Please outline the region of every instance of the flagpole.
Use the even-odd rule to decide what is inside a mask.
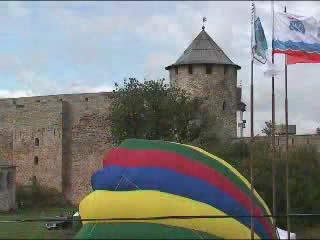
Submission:
[[[252,149],[254,141],[254,137],[253,118],[253,78],[253,59],[252,57],[251,64],[251,140],[250,163],[250,171],[251,189],[251,202],[252,200],[251,207],[251,239],[253,240],[254,238],[254,228],[253,213],[253,195],[254,189],[253,191],[254,186],[253,167],[253,162]]]
[[[250,104],[250,109],[251,107],[250,116],[250,120],[251,124],[250,129],[251,127],[250,136],[251,136],[250,141],[250,160],[249,158],[250,164],[250,183],[251,189],[250,187],[251,206],[250,210],[251,216],[250,221],[251,219],[251,240],[255,239],[254,238],[254,228],[253,213],[254,191],[253,187],[254,183],[253,170],[253,161],[252,150],[254,138],[254,116],[253,112],[254,108],[253,101],[254,94],[253,79],[253,66],[254,62],[253,53],[252,38],[251,40],[251,83]],[[253,11],[252,15],[251,30],[251,39],[253,36],[253,31],[252,27],[254,26],[255,16]],[[255,10],[254,1],[253,3],[252,1],[252,8],[254,12]]]
[[[285,113],[286,131],[286,206],[287,230],[288,238],[286,239],[290,240],[290,228],[289,209],[289,185],[289,175],[288,150],[288,106],[287,87],[287,55],[285,55]],[[284,11],[286,14],[286,7],[285,5]]]
[[[276,175],[275,170],[276,170],[275,167],[275,104],[274,85],[274,76],[272,76],[272,185],[273,213],[273,222],[274,222],[273,226],[274,230],[274,234],[276,234],[276,200],[275,175]],[[273,50],[274,46],[273,47],[274,35],[274,1],[272,1],[272,64],[274,64],[274,54]]]

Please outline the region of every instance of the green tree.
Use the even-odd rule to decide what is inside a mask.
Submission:
[[[272,134],[272,121],[266,121],[265,124],[266,125],[262,130],[261,132],[267,136],[271,136]]]
[[[141,83],[135,78],[129,78],[129,81],[125,80],[122,88],[116,83],[116,88],[113,93],[111,112],[111,129],[114,142],[118,143],[127,138],[134,138],[157,139],[167,140],[181,142],[189,142],[198,137],[201,126],[201,122],[197,121],[199,116],[198,112],[201,104],[200,100],[196,98],[192,98],[183,90],[175,88],[169,88],[163,79],[156,81],[152,80]]]
[[[311,145],[306,145],[304,146],[298,146],[289,149],[289,187],[290,205],[291,213],[313,213],[318,210],[317,207],[320,202],[320,191],[316,184],[320,181],[320,176],[318,172],[320,161],[320,156],[315,147]],[[254,174],[254,187],[256,190],[266,202],[271,211],[272,208],[272,169],[271,146],[269,142],[255,142],[252,147]],[[277,215],[286,215],[286,181],[285,168],[286,166],[284,149],[276,149],[276,201]],[[249,154],[248,157],[242,158],[236,158],[241,161],[236,165],[233,164],[243,176],[244,175],[250,182],[249,161]],[[308,218],[291,218],[291,222],[294,224],[306,224],[310,225],[314,222],[320,222],[314,217]],[[277,218],[277,225],[281,228],[286,228],[286,218]]]
[[[115,84],[116,90],[113,91],[112,103],[111,112],[111,129],[113,137],[117,140],[126,138],[127,137],[136,137],[140,135],[144,122],[144,115],[143,117],[144,109],[144,101],[142,88],[142,84],[135,79],[130,78],[128,83],[125,79],[124,83],[124,87],[121,88],[117,83]]]

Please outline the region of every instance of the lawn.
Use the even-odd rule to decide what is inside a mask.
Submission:
[[[43,221],[39,222],[35,222],[13,223],[0,223],[0,239],[71,239],[75,235],[76,231],[74,227],[69,229],[61,230],[47,230],[45,226],[46,222]],[[58,216],[62,213],[66,216],[67,214],[71,215],[75,208],[36,208],[34,209],[19,209],[13,213],[0,213],[0,220],[26,219],[45,218]]]
[[[76,227],[72,227],[69,229],[61,230],[63,229],[55,230],[47,230],[45,226],[46,221],[42,221],[38,222],[12,223],[0,223],[0,239],[72,239],[76,233],[80,229]],[[39,219],[43,218],[54,217],[61,214],[67,215],[71,215],[73,211],[76,211],[76,208],[69,207],[71,208],[43,208],[23,209],[19,209],[13,213],[0,213],[0,220],[27,219]],[[297,239],[320,239],[320,223],[311,227],[300,225],[293,225],[291,230],[297,234]]]
[[[320,239],[320,224],[316,224],[318,225],[308,226],[303,226],[305,227],[298,226],[295,228],[291,230],[296,233],[297,237],[297,239]]]

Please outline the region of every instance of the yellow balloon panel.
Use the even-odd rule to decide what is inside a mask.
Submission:
[[[148,190],[126,191],[116,191],[96,190],[84,198],[81,202],[79,208],[81,219],[125,218],[141,218],[171,216],[192,216],[209,215],[226,216],[225,213],[209,205],[186,198],[175,195],[157,191]],[[178,219],[170,218],[172,219],[148,220],[132,220],[124,222],[142,222],[164,224],[173,226],[182,227],[208,233],[226,239],[250,239],[250,229],[245,226],[233,218],[204,218]],[[118,222],[122,220],[102,220],[96,222]],[[83,221],[84,224],[88,223],[93,221]],[[260,239],[256,234],[254,239]]]

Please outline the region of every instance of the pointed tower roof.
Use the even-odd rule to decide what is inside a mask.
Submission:
[[[241,67],[232,62],[223,51],[213,40],[206,32],[203,26],[202,30],[189,46],[174,64],[166,67],[165,69],[168,70],[173,66],[191,64],[221,64],[232,65],[237,67],[239,70]]]

